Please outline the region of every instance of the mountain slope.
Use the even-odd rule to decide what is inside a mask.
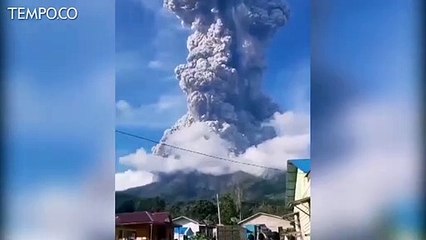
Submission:
[[[170,203],[182,201],[188,201],[202,199],[213,199],[217,193],[222,194],[235,191],[238,186],[242,191],[243,197],[245,201],[261,201],[274,199],[283,199],[285,188],[285,173],[276,174],[272,177],[265,178],[259,177],[243,172],[239,172],[217,176],[194,171],[192,172],[178,172],[167,174],[159,174],[158,181],[151,184],[122,191],[116,193],[120,196],[132,196],[140,198],[149,198],[160,197]]]

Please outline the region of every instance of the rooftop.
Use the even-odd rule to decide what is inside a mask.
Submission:
[[[310,173],[311,169],[311,160],[309,159],[298,159],[296,160],[289,160],[289,162],[299,169],[305,173]]]
[[[255,218],[263,215],[264,216],[265,216],[278,219],[283,220],[283,218],[279,216],[275,215],[262,212],[257,212],[259,213],[254,214],[249,217],[248,217],[245,219],[241,220],[238,224],[239,225],[243,224]]]
[[[145,211],[140,212],[122,213],[116,215],[116,225],[121,225],[142,224],[165,224],[172,223],[170,216],[170,214],[166,212],[158,212],[152,213]]]
[[[203,226],[207,226],[214,225],[214,223],[208,220],[197,220],[190,218],[186,216],[180,216],[175,218],[174,217],[173,222],[177,222],[183,220],[184,220]]]

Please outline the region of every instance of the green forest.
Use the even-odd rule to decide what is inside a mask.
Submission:
[[[173,218],[184,215],[195,220],[214,224],[218,223],[218,214],[216,199],[207,199],[186,201],[172,202],[168,203],[166,200],[159,197],[149,198],[139,198],[121,193],[116,193],[116,213],[132,212],[137,211],[148,211],[152,212],[165,211],[170,212]],[[245,201],[238,201],[238,198],[234,194],[228,193],[221,196],[219,200],[221,212],[221,220],[223,224],[231,225],[239,222],[240,220],[250,216],[258,212],[262,212],[279,215],[284,215],[286,212],[285,205],[283,200],[271,200],[251,202]]]

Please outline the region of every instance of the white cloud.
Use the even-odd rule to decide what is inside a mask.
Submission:
[[[144,171],[139,171],[127,170],[127,171],[120,173],[115,174],[115,191],[119,191],[139,186],[148,184],[153,182],[154,178],[154,176],[152,173]]]
[[[154,69],[161,69],[165,66],[164,65],[161,61],[157,60],[153,60],[148,63],[148,67]]]
[[[309,115],[302,113],[297,113],[290,111],[283,114],[276,113],[271,121],[269,125],[273,126],[277,132],[279,136],[289,135],[291,136],[296,135],[305,134],[310,132],[310,120]]]
[[[117,101],[116,106],[116,126],[133,127],[160,128],[169,127],[172,124],[184,114],[186,110],[186,104],[185,100],[183,96],[173,95],[164,95],[159,98],[157,102],[151,104],[143,105],[136,107],[130,105],[127,101],[123,100]]]
[[[276,114],[273,120],[269,124],[276,127],[279,136],[256,146],[250,148],[244,153],[239,156],[230,156],[228,149],[229,143],[210,130],[206,123],[200,122],[194,124],[190,127],[182,129],[171,135],[167,142],[167,144],[201,152],[207,154],[237,161],[260,165],[284,170],[286,167],[286,159],[303,158],[309,157],[309,148],[310,136],[308,116],[301,113],[287,112],[283,114]],[[173,153],[177,155],[163,158],[148,153],[142,148],[133,153],[120,158],[120,163],[134,169],[138,172],[126,173],[140,177],[139,186],[147,184],[146,177],[146,172],[163,172],[186,171],[197,170],[201,172],[217,175],[239,171],[245,171],[257,175],[263,175],[264,169],[260,168],[202,156],[176,149]],[[117,189],[125,189],[122,187],[128,185],[135,186],[135,183],[129,180],[127,183],[119,182],[120,186],[116,186]],[[123,173],[116,173],[125,181]]]

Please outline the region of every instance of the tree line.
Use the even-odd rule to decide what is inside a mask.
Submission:
[[[116,196],[116,213],[143,211],[155,212],[166,211],[170,213],[173,218],[183,215],[198,221],[204,221],[208,223],[217,224],[218,222],[218,211],[216,201],[214,198],[210,199],[206,199],[186,201],[182,201],[174,203],[169,203],[160,197],[150,198],[139,198],[128,196]],[[272,214],[282,215],[286,213],[284,202],[276,200],[270,200],[254,202],[250,202],[242,201],[234,195],[229,193],[223,195],[219,198],[222,224],[230,225],[238,223],[240,220],[258,212],[264,212]]]

